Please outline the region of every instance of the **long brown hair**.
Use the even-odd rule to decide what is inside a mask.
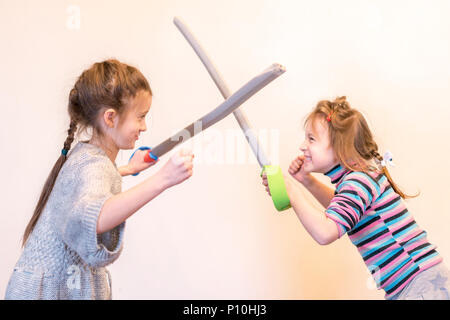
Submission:
[[[114,59],[96,63],[82,73],[77,80],[69,95],[68,110],[70,118],[70,123],[68,131],[68,135],[63,146],[64,153],[62,152],[52,169],[45,183],[39,199],[32,216],[25,230],[23,237],[22,246],[24,246],[35,226],[44,208],[51,193],[57,177],[67,158],[67,153],[70,149],[76,133],[80,133],[85,132],[87,128],[92,128],[97,135],[102,136],[103,133],[98,123],[97,119],[100,111],[106,108],[113,108],[120,115],[124,113],[128,99],[135,97],[139,90],[143,90],[149,92],[152,96],[152,92],[148,82],[143,74],[136,68],[120,62]]]
[[[418,195],[411,196],[403,193],[393,180],[386,166],[382,164],[383,158],[378,151],[378,146],[374,139],[367,123],[364,117],[358,110],[351,108],[345,96],[336,98],[334,101],[325,100],[319,101],[314,109],[308,116],[305,121],[305,125],[319,119],[328,123],[328,127],[330,142],[332,148],[338,161],[348,170],[368,172],[374,169],[371,163],[375,162],[379,168],[379,171],[385,175],[395,192],[403,198],[411,198]]]

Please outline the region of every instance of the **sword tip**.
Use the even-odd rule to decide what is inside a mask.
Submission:
[[[275,72],[279,75],[280,75],[285,72],[286,72],[286,67],[285,67],[282,65],[278,63],[274,63],[273,65],[272,63],[272,68],[274,71]]]

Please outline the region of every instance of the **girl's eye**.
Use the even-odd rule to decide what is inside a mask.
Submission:
[[[312,141],[310,142],[314,141],[314,138],[313,137],[309,137],[309,141]]]

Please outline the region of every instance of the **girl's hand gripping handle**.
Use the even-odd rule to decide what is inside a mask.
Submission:
[[[266,189],[266,190],[271,197],[275,206],[278,211],[283,211],[287,209],[291,208],[291,205],[288,193],[287,192],[284,177],[279,166],[275,165],[265,165],[261,173],[262,182]]]
[[[143,146],[134,151],[129,160],[128,166],[130,171],[131,172],[135,172],[131,175],[136,176],[141,172],[141,171],[146,169],[153,165],[158,161],[158,157],[154,156],[151,152],[151,148]]]

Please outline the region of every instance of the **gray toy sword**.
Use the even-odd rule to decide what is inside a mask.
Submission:
[[[285,68],[278,64],[274,64],[248,82],[236,92],[230,96],[221,104],[213,110],[201,118],[192,123],[163,142],[151,150],[151,154],[156,157],[159,157],[171,150],[177,145],[187,140],[182,138],[190,138],[211,126],[224,118],[236,109],[243,103],[269,83],[285,72]],[[199,122],[201,126],[200,130],[194,130]]]
[[[153,148],[145,147],[140,147],[139,150],[150,150],[145,156],[145,161],[148,162],[156,161],[160,157],[171,150],[179,144],[187,140],[221,120],[231,113],[252,96],[283,73],[285,72],[285,68],[278,64],[272,64],[271,66],[255,77],[248,82],[232,95],[227,98],[226,100],[213,110],[199,119],[189,125]],[[130,159],[131,159],[137,150],[131,155]]]
[[[279,166],[271,165],[259,143],[246,116],[243,111],[239,109],[235,109],[233,113],[260,165],[263,169],[261,174],[265,172],[267,176],[269,187],[275,207],[280,211],[290,208],[290,201],[286,191],[283,175]],[[191,46],[205,67],[224,98],[227,99],[231,96],[231,92],[218,71],[198,41],[183,21],[179,17],[175,17],[173,22]]]

